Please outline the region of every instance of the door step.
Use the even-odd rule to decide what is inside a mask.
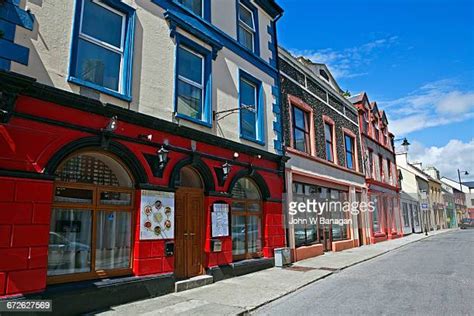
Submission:
[[[180,281],[175,282],[175,292],[179,292],[199,287],[213,283],[213,277],[210,275],[201,275],[192,278]]]

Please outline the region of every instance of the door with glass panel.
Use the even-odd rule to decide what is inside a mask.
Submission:
[[[132,219],[134,190],[133,183],[128,171],[114,158],[105,153],[97,152],[83,152],[70,157],[63,162],[57,170],[50,224],[48,256],[48,283],[56,283],[131,274]]]
[[[233,199],[231,206],[231,225],[233,250],[233,256],[234,260],[239,260],[260,257],[262,256],[262,227],[261,223],[262,209],[261,197],[258,189],[251,179],[246,178],[242,178],[236,182],[232,191]]]

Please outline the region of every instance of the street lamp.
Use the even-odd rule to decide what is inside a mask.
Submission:
[[[407,153],[409,148],[410,143],[408,141],[406,137],[405,138],[395,139],[394,142],[402,141],[401,147],[402,146],[403,148],[405,153]]]
[[[458,169],[457,168],[459,183],[461,192],[463,192],[462,187],[461,177],[461,173],[466,176],[470,174],[469,173],[468,171],[461,171]]]

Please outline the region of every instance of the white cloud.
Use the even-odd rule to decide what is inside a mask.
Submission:
[[[311,49],[303,50],[298,50],[290,49],[291,53],[296,56],[303,56],[317,63],[323,63],[327,65],[334,77],[338,79],[343,78],[352,78],[367,75],[368,72],[358,71],[359,67],[369,64],[378,50],[384,49],[389,47],[397,42],[398,38],[397,36],[391,36],[391,37],[379,39],[354,47],[344,49],[340,51],[336,51],[330,48],[315,50]]]
[[[470,141],[465,143],[459,140],[455,139],[450,140],[445,146],[439,147],[434,146],[426,147],[421,143],[414,141],[412,143],[409,150],[409,162],[422,162],[424,168],[430,166],[435,166],[440,171],[441,175],[453,179],[457,179],[457,169],[466,170],[471,174],[468,176],[463,176],[462,180],[466,181],[474,179],[474,137]]]
[[[464,91],[460,89],[458,83],[450,78],[438,81],[427,83],[408,95],[398,99],[378,102],[381,107],[387,110],[389,117],[391,131],[396,135],[406,135],[412,132],[426,128],[445,125],[453,123],[460,122],[474,118],[474,91]]]

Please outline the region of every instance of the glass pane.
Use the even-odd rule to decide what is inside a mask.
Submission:
[[[106,191],[102,191],[100,194],[100,203],[106,205],[120,205],[122,206],[127,205],[127,206],[131,205],[132,196],[131,193],[123,192]]]
[[[84,8],[82,22],[82,33],[86,34],[116,47],[121,48],[122,34],[122,25],[123,17],[90,0],[84,0]]]
[[[61,187],[57,186],[55,192],[54,201],[58,202],[73,203],[88,204],[92,204],[93,196],[93,191],[91,190],[77,188]]]
[[[252,139],[256,139],[256,116],[254,112],[246,110],[241,110],[241,123],[242,133],[243,135]]]
[[[324,126],[325,132],[325,137],[326,141],[331,142],[332,142],[332,129],[330,125],[329,124],[325,124]]]
[[[249,216],[247,217],[248,221],[247,226],[248,227],[247,238],[248,251],[249,253],[253,253],[260,252],[261,250],[261,229],[260,218],[256,216]]]
[[[353,162],[352,155],[350,153],[346,153],[346,163],[348,168],[352,169],[353,167]]]
[[[240,255],[245,254],[245,216],[236,215],[232,215],[232,241],[233,249],[232,251],[233,255]]]
[[[197,55],[182,47],[179,47],[178,54],[178,75],[190,80],[201,85],[203,84],[202,80],[203,70],[203,58]]]
[[[91,271],[91,243],[92,221],[92,211],[88,210],[67,209],[53,208],[51,215],[48,252],[48,276],[87,272]]]
[[[231,208],[232,212],[238,211],[242,212],[245,211],[245,203],[243,202],[232,202],[232,204]]]
[[[239,14],[239,19],[252,29],[254,29],[254,24],[253,19],[252,12],[244,6],[242,5],[240,5]]]
[[[345,141],[346,151],[348,151],[352,152],[352,138],[348,136],[345,136]]]
[[[97,270],[104,269],[109,269],[126,268],[130,267],[131,237],[131,214],[128,212],[109,212],[101,211],[97,213],[96,257],[95,266]]]
[[[327,160],[331,161],[333,160],[332,153],[332,147],[330,143],[326,142],[326,156]]]
[[[300,109],[296,107],[293,107],[294,111],[294,122],[296,127],[298,127],[303,130],[306,130],[305,123],[305,112],[304,112]]]
[[[260,203],[251,203],[247,204],[247,206],[248,209],[246,209],[250,212],[260,212],[261,210]]]
[[[184,6],[189,9],[194,13],[199,16],[202,16],[202,0],[178,0],[178,2],[182,4]]]
[[[306,244],[306,233],[304,225],[296,224],[294,225],[295,237],[295,244],[297,247],[302,245]],[[298,218],[300,217],[299,215]]]
[[[196,119],[201,120],[202,116],[202,89],[196,87],[182,81],[178,79],[178,89],[177,112]]]
[[[82,39],[78,39],[78,46],[77,59],[75,67],[75,77],[107,88],[115,91],[119,91],[119,87],[121,63],[121,55],[112,51],[91,43]]]
[[[132,187],[132,180],[127,171],[123,168],[121,164],[111,157],[101,153],[93,153],[82,153],[74,156],[66,160],[56,171],[56,179],[60,181],[76,183],[86,183],[100,185],[128,187]]]
[[[256,89],[255,85],[251,84],[245,80],[241,80],[240,83],[240,100],[241,106],[245,106],[249,108],[249,110],[256,110]]]
[[[232,190],[232,194],[234,198],[238,199],[259,200],[261,199],[259,191],[256,185],[255,185],[253,181],[248,178],[240,178],[236,183]]]
[[[307,151],[306,140],[306,134],[302,131],[298,129],[295,129],[294,132],[294,145],[297,150],[305,152]]]
[[[253,36],[253,32],[250,31],[244,27],[240,25],[238,30],[239,34],[239,42],[245,47],[253,51],[253,43],[254,41]]]

